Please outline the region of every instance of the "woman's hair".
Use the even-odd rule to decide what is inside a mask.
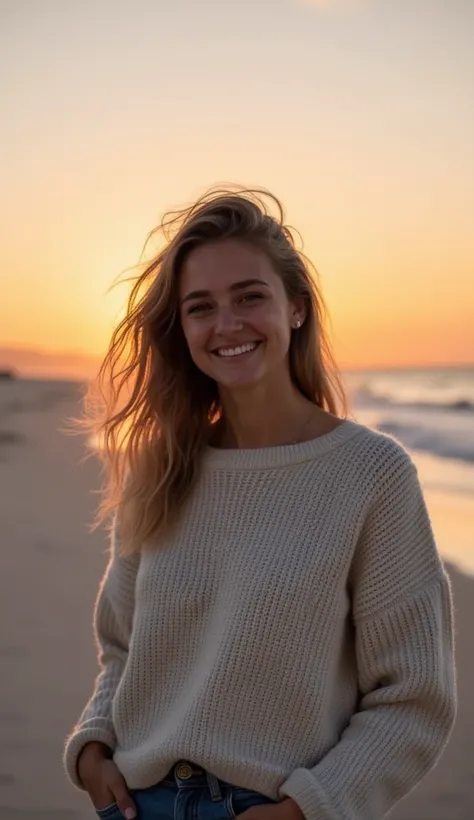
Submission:
[[[334,361],[325,327],[326,308],[316,281],[317,274],[308,259],[297,248],[290,228],[284,224],[284,212],[277,198],[263,189],[233,187],[211,189],[186,209],[165,214],[160,226],[150,233],[147,242],[158,233],[164,240],[164,245],[136,278],[128,298],[126,314],[113,332],[108,350],[95,378],[86,388],[83,398],[83,417],[71,419],[74,433],[86,431],[97,444],[106,479],[99,492],[101,499],[92,528],[96,528],[111,515],[119,530],[121,550],[125,553],[136,553],[146,539],[163,532],[173,525],[198,476],[202,453],[208,441],[211,423],[220,417],[222,410],[216,382],[197,368],[190,355],[180,322],[178,288],[180,271],[187,254],[197,246],[230,238],[244,240],[265,251],[282,280],[289,299],[303,297],[306,304],[306,320],[291,337],[289,359],[292,380],[302,393],[317,406],[342,417],[347,417],[347,404],[341,379]],[[266,200],[276,206],[277,216],[269,214]],[[91,454],[96,451],[96,444],[90,443]],[[338,413],[337,398],[342,406]]]

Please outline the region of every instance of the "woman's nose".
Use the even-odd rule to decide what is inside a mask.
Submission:
[[[223,307],[216,312],[215,327],[215,331],[221,333],[243,328],[242,327],[242,321],[232,308]]]

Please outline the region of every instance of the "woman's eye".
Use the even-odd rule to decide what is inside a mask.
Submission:
[[[210,305],[206,303],[200,303],[202,304],[197,304],[190,307],[188,311],[188,315],[195,313],[204,311],[208,309],[210,309]]]
[[[246,294],[242,297],[241,301],[250,302],[261,299],[263,298],[263,294],[257,293],[248,293],[250,294]]]

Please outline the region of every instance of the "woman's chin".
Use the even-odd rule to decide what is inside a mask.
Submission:
[[[247,389],[257,385],[262,381],[264,375],[260,372],[246,372],[230,374],[224,376],[220,373],[214,377],[219,387],[226,390],[234,390]]]

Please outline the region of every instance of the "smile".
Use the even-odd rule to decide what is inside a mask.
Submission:
[[[217,349],[213,351],[214,355],[225,358],[234,358],[241,357],[254,351],[261,343],[260,341],[256,342],[251,342],[240,345],[233,348],[228,347],[226,348],[222,347]]]

